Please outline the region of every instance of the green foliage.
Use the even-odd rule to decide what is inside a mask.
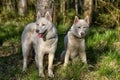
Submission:
[[[109,51],[106,53],[104,53],[108,55],[104,56],[106,55],[102,56],[101,56],[99,64],[99,68],[98,73],[101,75],[107,76],[108,78],[117,79],[115,80],[119,79],[120,76],[118,76],[120,68],[119,70],[119,66],[117,62],[118,61],[116,57],[120,56],[119,55],[119,53],[114,51]]]
[[[66,69],[60,70],[63,72],[60,73],[64,79],[71,80],[77,80],[81,79],[81,75],[84,75],[82,73],[86,72],[87,68],[81,61],[80,59],[75,59],[77,60],[72,61],[72,63],[67,66]]]
[[[100,32],[99,29],[101,26],[95,29],[95,28],[94,29],[92,28],[90,29],[91,30],[91,32],[89,32],[89,34],[87,35],[89,37],[90,36],[90,38],[89,39],[87,39],[87,46],[89,48],[89,47],[93,47],[93,49],[100,49],[101,52],[101,50],[104,51],[104,49],[106,49],[108,46],[111,46],[113,42],[116,40],[116,35],[115,35],[115,31],[114,30],[110,30],[110,29],[106,30],[103,31],[101,30]],[[94,31],[98,32],[96,34],[93,34]],[[93,40],[94,42],[92,42]],[[93,35],[91,36],[91,35]],[[106,47],[106,48],[105,47]]]
[[[119,21],[120,23],[119,17],[120,19],[120,15],[118,14],[120,14],[120,10],[118,8],[119,4],[118,6],[119,3],[116,1],[102,0],[98,0],[94,1],[96,2],[95,10],[93,11],[95,15],[93,17],[96,19],[94,20],[96,24],[101,25],[103,27],[110,28],[114,28],[120,26]]]
[[[61,34],[65,34],[65,32],[69,29],[70,25],[68,26],[67,24],[67,26],[62,24],[58,26],[58,33]]]
[[[67,13],[67,16],[70,18],[74,17],[75,13],[74,9],[69,9]]]
[[[102,26],[103,27],[110,28],[114,28],[116,24],[115,19],[114,21],[113,16],[112,18],[110,14],[106,14],[102,13],[104,14],[99,14],[98,18],[97,16],[97,20]]]

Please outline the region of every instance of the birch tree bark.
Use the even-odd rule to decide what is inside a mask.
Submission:
[[[18,14],[22,16],[24,16],[26,14],[27,10],[27,0],[19,0],[18,3]]]
[[[78,15],[78,0],[75,0],[75,11],[76,13],[74,14]]]
[[[54,4],[54,0],[37,0],[36,13],[39,11],[41,15],[41,16],[45,16],[45,14],[48,10],[50,12],[51,16],[53,16]]]
[[[65,13],[65,0],[61,0],[60,7],[60,11],[64,17]]]
[[[85,0],[84,3],[84,16],[88,16],[89,17],[89,21],[91,25],[92,17],[92,13],[93,3],[92,5],[93,0]]]

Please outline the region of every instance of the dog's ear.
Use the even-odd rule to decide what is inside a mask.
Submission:
[[[89,24],[90,23],[89,20],[89,16],[86,16],[84,20]]]
[[[45,15],[45,18],[50,21],[52,21],[52,18],[48,10]]]
[[[79,20],[79,19],[76,15],[74,19],[74,24],[76,24]]]
[[[38,11],[36,15],[36,20],[40,19],[41,17],[41,15],[39,11]]]

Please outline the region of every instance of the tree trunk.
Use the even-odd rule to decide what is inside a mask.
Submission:
[[[66,19],[65,12],[65,2],[66,4],[65,0],[61,0],[60,7],[60,12],[62,15],[62,19],[63,17],[62,22],[64,24]]]
[[[92,5],[93,0],[85,0],[84,3],[84,16],[88,16],[89,17],[89,21],[91,24],[92,18],[92,7],[93,3]]]
[[[60,11],[64,17],[65,13],[65,0],[62,0],[60,4]]]
[[[18,3],[18,14],[22,16],[24,16],[26,14],[27,10],[27,0],[19,0]]]
[[[57,20],[56,16],[57,18],[56,11],[56,3],[54,3],[54,7],[53,14],[53,23],[58,23],[56,22]]]
[[[78,15],[78,0],[75,0],[75,11],[76,13],[74,14]]]
[[[78,0],[79,5],[78,3],[79,6],[78,10],[79,10],[80,13],[83,13],[83,3],[82,5],[83,1],[84,0]]]
[[[53,14],[54,4],[54,0],[37,0],[37,2],[36,13],[39,11],[41,15],[41,16],[45,16],[45,14],[48,10],[53,18]]]
[[[68,12],[69,6],[70,2],[69,4],[70,1],[68,1],[70,0],[66,1],[66,12]]]

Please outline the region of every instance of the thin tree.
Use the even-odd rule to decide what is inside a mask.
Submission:
[[[56,19],[57,16],[56,11],[57,11],[56,6],[57,8],[56,4],[58,4],[56,2],[58,1],[54,2],[53,3],[53,8],[54,6],[53,11],[53,22],[54,24],[58,22],[55,21],[57,21],[57,17]]]
[[[85,0],[84,3],[84,16],[88,16],[89,17],[89,21],[91,24],[92,18],[92,9],[93,3],[92,5],[93,0]]]
[[[75,0],[75,11],[76,13],[74,14],[78,15],[78,0]]]
[[[65,0],[62,0],[60,4],[60,11],[64,17],[65,13]]]
[[[39,11],[41,15],[41,16],[45,16],[46,11],[49,11],[51,15],[52,16],[53,16],[54,4],[54,0],[37,0],[36,13]]]
[[[66,1],[65,3],[66,0],[61,0],[60,5],[60,12],[62,15],[63,19],[63,23],[65,23],[66,16],[65,15],[65,9],[66,9],[65,5]]]
[[[27,0],[19,0],[18,3],[18,14],[22,16],[24,16],[26,14],[27,10]]]

